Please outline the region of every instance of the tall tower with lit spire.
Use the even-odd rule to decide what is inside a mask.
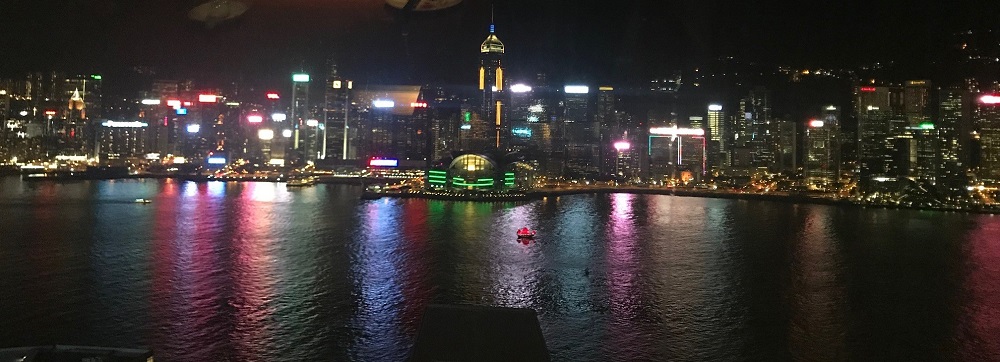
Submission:
[[[506,126],[503,122],[503,108],[502,95],[506,87],[501,61],[504,51],[504,46],[495,33],[495,25],[491,22],[488,36],[481,46],[479,77],[479,88],[482,92],[482,115],[485,120],[493,122],[495,126],[495,147],[499,149],[503,147],[506,142],[502,141],[508,136],[503,130]]]

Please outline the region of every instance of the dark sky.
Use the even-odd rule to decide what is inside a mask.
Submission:
[[[326,56],[335,56],[343,71],[356,80],[374,83],[474,83],[479,44],[485,36],[490,17],[490,0],[468,0],[454,8],[430,14],[405,15],[384,6],[383,0],[245,0],[251,7],[239,20],[210,30],[186,18],[186,13],[202,0],[7,0],[1,13],[0,76],[16,76],[26,71],[54,69],[115,74],[136,65],[155,66],[162,77],[179,78],[191,77],[211,83],[234,79],[260,83],[283,82],[294,69],[318,70]],[[613,82],[641,81],[651,74],[670,71],[723,55],[761,62],[813,66],[849,66],[882,59],[925,64],[946,48],[949,33],[960,29],[993,26],[1000,21],[1000,1],[765,1],[681,0],[615,1],[495,0],[497,33],[507,46],[506,64],[517,78],[544,71],[556,79]]]

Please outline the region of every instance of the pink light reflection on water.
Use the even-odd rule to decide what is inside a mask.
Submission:
[[[963,343],[960,352],[963,360],[992,360],[1000,356],[1000,281],[1000,231],[1000,217],[989,216],[982,218],[978,229],[972,232],[968,246],[968,253],[970,273],[966,276],[965,288],[969,296],[963,313],[965,317],[960,324]]]
[[[221,357],[223,346],[217,343],[205,348],[205,340],[220,340],[220,336],[227,334],[226,327],[218,321],[218,317],[224,315],[222,308],[225,303],[224,296],[219,292],[225,288],[217,270],[220,264],[216,234],[221,230],[218,225],[221,214],[218,207],[222,200],[204,192],[207,188],[206,184],[189,182],[182,185],[181,208],[173,217],[164,217],[177,222],[173,242],[175,251],[172,258],[158,259],[153,262],[170,264],[168,268],[153,268],[166,272],[170,276],[159,276],[169,280],[166,290],[157,290],[155,298],[168,298],[166,312],[156,323],[161,328],[166,328],[168,338],[158,339],[168,344],[159,350],[169,353],[178,360],[215,360]]]
[[[832,233],[835,228],[831,223],[829,209],[809,206],[795,205],[796,211],[804,214],[799,234],[793,244],[794,257],[790,266],[798,278],[792,278],[790,285],[790,320],[791,326],[788,330],[789,349],[794,359],[836,360],[838,356],[842,356],[847,352],[844,327],[847,316],[843,306],[848,304],[840,273],[841,253],[834,242],[836,238]]]
[[[639,281],[637,277],[638,268],[636,257],[638,250],[634,215],[633,204],[639,196],[634,194],[617,193],[611,195],[611,212],[608,229],[607,272],[609,276],[611,324],[609,334],[611,339],[610,346],[629,346],[642,345],[641,336],[637,334],[636,321],[641,303],[638,287]]]
[[[239,360],[248,361],[258,359],[262,356],[270,355],[274,348],[269,332],[275,309],[273,303],[277,297],[275,291],[275,260],[271,224],[273,204],[269,202],[255,202],[259,199],[273,200],[275,193],[276,183],[243,183],[243,193],[233,205],[233,214],[238,218],[233,225],[233,235],[234,263],[232,270],[233,299],[230,303],[233,308],[235,326],[231,336]]]
[[[177,223],[175,219],[179,212],[177,208],[178,203],[176,197],[159,197],[154,205],[154,225],[152,243],[152,284],[151,313],[152,319],[157,327],[154,331],[152,341],[172,341],[170,337],[178,334],[182,325],[178,323],[172,323],[172,306],[181,301],[175,300],[173,290],[178,279],[174,276],[176,262],[180,253],[177,235]],[[156,350],[166,354],[164,358],[171,356],[174,346],[171,342],[151,346]],[[176,196],[176,185],[170,181],[162,187],[161,196]]]

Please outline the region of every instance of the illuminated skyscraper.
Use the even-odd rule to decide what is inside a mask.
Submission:
[[[309,95],[310,75],[303,73],[297,73],[292,75],[292,93],[290,113],[288,119],[291,124],[293,132],[292,149],[296,151],[292,157],[288,157],[294,162],[300,158],[308,156],[303,148],[304,144],[304,139],[307,135],[306,131],[308,126],[306,123],[310,117],[309,104]]]
[[[831,189],[837,180],[839,172],[837,157],[839,151],[837,139],[837,128],[835,124],[830,124],[823,120],[812,120],[807,124],[805,136],[805,151],[804,174],[806,186],[812,189],[825,190]]]
[[[774,161],[771,168],[776,171],[779,171],[790,175],[797,173],[800,162],[798,156],[798,147],[799,141],[798,127],[796,122],[792,122],[777,120],[773,120],[771,132],[774,134],[771,137],[774,143]]]
[[[831,129],[833,141],[831,145],[832,149],[831,158],[831,166],[834,172],[834,182],[840,183],[840,179],[843,168],[843,146],[845,141],[842,133],[841,118],[841,109],[833,105],[829,105],[823,108],[821,119],[824,123],[826,127]]]
[[[901,91],[897,88],[882,86],[856,86],[854,90],[855,104],[855,111],[858,121],[858,160],[861,178],[865,179],[875,176],[883,176],[887,174],[889,165],[890,153],[889,139],[898,134],[902,133],[897,124],[902,117],[899,113],[901,106]],[[907,123],[903,119],[901,123]]]
[[[505,139],[509,138],[509,133],[503,130],[508,127],[503,123],[503,105],[502,96],[506,87],[503,68],[501,62],[504,51],[504,45],[495,34],[495,26],[491,23],[489,35],[486,40],[482,43],[481,48],[479,76],[479,88],[482,92],[481,112],[483,120],[492,121],[495,129],[495,141],[493,147],[502,148]]]
[[[595,123],[599,130],[600,140],[600,148],[602,163],[601,175],[617,175],[618,165],[621,154],[620,150],[615,148],[614,144],[619,141],[617,138],[622,132],[616,111],[616,96],[614,92],[614,88],[609,86],[602,86],[598,88],[597,109]]]
[[[400,85],[392,86],[375,86],[369,85],[355,90],[352,96],[358,107],[359,119],[356,126],[358,130],[358,137],[354,142],[357,146],[358,158],[365,160],[375,158],[398,159],[401,166],[422,168],[426,166],[433,155],[431,125],[428,112],[429,104],[421,96],[421,87]]]
[[[728,166],[730,163],[728,140],[732,137],[728,137],[726,131],[725,113],[722,105],[716,104],[709,104],[707,112],[707,123],[709,135],[708,150],[708,162],[711,167],[716,168]]]
[[[649,129],[648,150],[650,175],[653,179],[663,181],[671,179],[686,182],[692,181],[699,182],[706,173],[706,143],[705,130],[698,128],[654,127]]]
[[[976,168],[976,175],[980,182],[993,186],[1000,185],[1000,95],[994,94],[982,94],[978,97],[976,111],[974,117],[974,127],[979,140],[979,163]]]
[[[135,121],[105,121],[98,125],[95,153],[102,162],[118,165],[123,165],[125,159],[143,157],[149,150],[147,133],[149,124],[145,122]]]
[[[774,166],[775,156],[776,140],[771,117],[771,109],[768,91],[762,87],[757,87],[751,91],[749,95],[740,101],[740,112],[737,116],[735,135],[736,147],[746,149],[750,152],[750,165],[741,165],[735,166],[757,168]]]
[[[904,98],[904,111],[907,121],[907,127],[916,127],[927,122],[931,121],[930,112],[931,108],[930,95],[930,90],[931,82],[928,80],[912,80],[906,82],[903,92]]]
[[[926,181],[932,184],[936,183],[937,172],[940,161],[940,143],[939,134],[933,123],[926,121],[914,127],[908,127],[907,134],[913,139],[910,146],[910,154],[911,164],[909,172],[909,176],[918,180]]]
[[[940,90],[939,118],[935,124],[938,130],[940,157],[940,163],[938,167],[937,181],[947,189],[952,190],[964,191],[967,181],[965,175],[965,170],[967,166],[967,157],[963,149],[966,145],[962,141],[962,134],[968,134],[967,130],[969,115],[968,110],[969,100],[968,92],[960,88],[950,88]]]
[[[580,85],[565,85],[564,90],[564,110],[562,127],[566,153],[566,172],[569,177],[594,177],[599,175],[601,162],[601,152],[599,147],[600,129],[599,125],[594,121],[590,90],[588,86]]]
[[[331,59],[327,65],[326,81],[324,85],[324,117],[323,121],[325,133],[324,137],[325,143],[325,158],[343,160],[350,159],[349,141],[351,137],[349,117],[351,112],[350,93],[353,88],[353,81],[345,79],[338,73],[337,65]]]

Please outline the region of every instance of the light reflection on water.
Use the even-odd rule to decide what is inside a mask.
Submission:
[[[566,196],[527,203],[484,204],[420,200],[358,200],[358,188],[327,185],[291,190],[274,183],[194,183],[171,180],[55,183],[0,179],[0,273],[0,286],[8,296],[0,313],[0,347],[62,343],[153,347],[160,361],[219,360],[264,361],[333,360],[401,360],[406,356],[425,307],[431,303],[470,303],[536,309],[554,360],[745,360],[946,359],[987,360],[1000,354],[1000,308],[995,301],[1000,299],[1000,217],[882,209],[843,209],[821,206],[623,194]],[[539,231],[536,241],[519,243],[513,232],[523,226]],[[132,203],[136,197],[156,200],[148,205]]]

